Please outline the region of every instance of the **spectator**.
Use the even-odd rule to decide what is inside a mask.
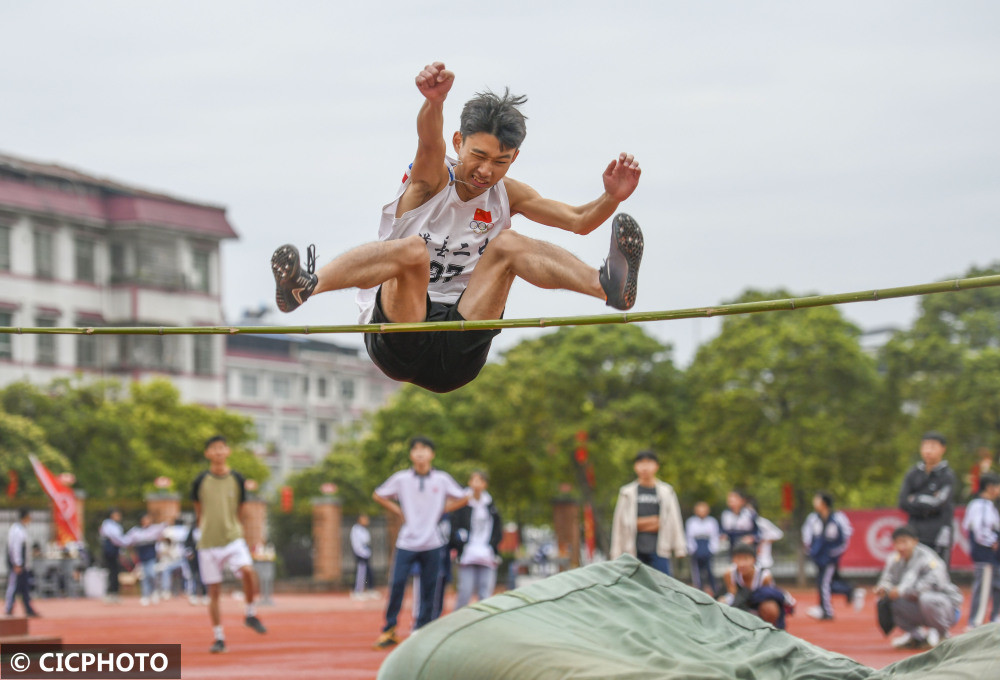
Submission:
[[[710,515],[709,505],[705,502],[697,502],[694,507],[694,515],[688,518],[685,527],[688,553],[691,557],[691,568],[692,582],[694,587],[704,591],[707,585],[713,597],[719,594],[718,587],[712,569],[712,561],[719,548],[719,540],[720,530],[718,521]]]
[[[372,580],[370,568],[370,560],[372,555],[371,544],[371,535],[369,529],[370,519],[367,514],[361,514],[350,530],[350,542],[355,561],[356,572],[355,577],[355,585],[351,595],[352,599],[367,599],[372,592]]]
[[[917,532],[913,527],[904,524],[892,533],[894,552],[888,559],[875,589],[876,596],[883,599],[880,608],[887,605],[891,612],[894,625],[904,632],[891,641],[894,648],[917,649],[936,646],[941,639],[949,637],[949,628],[957,622],[963,597],[957,587],[951,583],[946,564],[935,551],[920,543]],[[928,630],[925,635],[921,630],[922,626]]]
[[[30,592],[31,586],[28,559],[28,538],[27,527],[30,523],[30,510],[26,508],[21,508],[18,513],[19,520],[10,527],[7,538],[7,549],[6,553],[7,567],[7,584],[5,596],[5,614],[11,617],[16,596],[20,595],[26,616],[31,617],[38,617],[39,615],[32,605]]]
[[[719,598],[721,602],[755,614],[765,621],[780,629],[785,629],[786,614],[792,614],[796,602],[790,594],[776,586],[770,570],[759,566],[756,562],[756,551],[752,544],[738,543],[733,549],[733,561],[723,578],[726,592]]]
[[[410,443],[411,467],[394,474],[375,490],[372,498],[390,512],[399,516],[404,521],[397,537],[395,556],[391,573],[390,592],[383,630],[374,645],[377,649],[391,647],[399,642],[396,627],[408,577],[414,565],[420,566],[420,604],[415,626],[416,630],[432,620],[438,575],[446,542],[439,532],[438,523],[443,515],[465,505],[468,500],[464,489],[447,473],[431,468],[435,455],[433,442],[425,437],[414,437]]]
[[[121,560],[120,549],[126,546],[123,528],[121,524],[122,516],[120,510],[112,509],[107,517],[102,523],[99,530],[103,560],[108,571],[107,591],[105,600],[110,603],[119,603]]]
[[[734,555],[735,546],[741,543],[746,543],[756,547],[760,539],[760,532],[757,522],[757,513],[745,492],[734,488],[727,496],[727,509],[722,512],[720,523],[722,532],[728,537],[730,556]]]
[[[935,550],[948,568],[953,540],[952,529],[954,514],[954,501],[957,483],[954,472],[943,459],[946,452],[946,438],[938,432],[927,432],[921,439],[920,453],[922,460],[906,474],[899,495],[899,507],[909,515],[909,523],[916,532],[919,542]]]
[[[973,628],[985,622],[986,610],[992,596],[992,606],[989,617],[989,622],[996,622],[1000,613],[1000,572],[998,572],[998,537],[1000,537],[1000,515],[995,504],[1000,495],[1000,476],[986,471],[979,479],[979,494],[967,507],[962,527],[969,533],[972,560],[974,564],[974,579],[968,621],[969,628]]]
[[[864,604],[864,589],[856,588],[839,576],[839,565],[842,555],[846,552],[853,530],[852,525],[844,513],[834,510],[834,500],[829,494],[821,492],[813,497],[813,511],[807,518],[802,528],[802,538],[805,550],[816,566],[816,582],[819,595],[819,604],[807,610],[807,615],[818,620],[831,620],[835,617],[832,605],[832,593],[841,594],[853,602],[855,609],[860,611]]]
[[[632,466],[638,479],[620,488],[613,516],[610,556],[613,560],[625,553],[635,556],[644,563],[668,575],[672,575],[671,556],[682,557],[687,554],[686,543],[678,500],[672,486],[656,478],[659,468],[658,457],[653,451],[643,450],[636,455]]]
[[[456,609],[468,605],[474,592],[480,601],[491,596],[495,588],[499,561],[498,549],[503,529],[501,517],[488,490],[488,476],[484,471],[478,470],[471,473],[469,483],[469,503],[451,514],[451,545],[456,551],[459,565],[458,572],[459,581]]]
[[[140,605],[145,606],[159,603],[159,594],[156,588],[157,542],[160,538],[166,525],[162,523],[154,524],[151,515],[147,513],[140,518],[140,525],[129,530],[124,536],[125,544],[133,548],[137,560],[141,566],[141,592]]]

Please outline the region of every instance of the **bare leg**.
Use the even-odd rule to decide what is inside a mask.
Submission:
[[[243,590],[246,604],[253,604],[257,590],[257,577],[255,569],[250,566],[245,566],[240,569],[240,574],[243,586]]]
[[[426,315],[426,295],[429,277],[429,258],[424,240],[418,236],[411,236],[403,239],[367,243],[345,252],[318,270],[318,282],[313,294],[354,287],[370,288],[382,285],[381,307],[393,322],[422,322]]]
[[[211,622],[213,626],[217,626],[221,625],[220,597],[221,593],[221,582],[214,584],[209,584],[207,588],[210,600],[209,607],[209,613]]]
[[[459,312],[467,319],[495,319],[502,313],[514,278],[519,277],[540,288],[571,290],[603,300],[607,298],[600,283],[598,270],[589,266],[564,249],[550,243],[530,238],[508,229],[491,241],[475,269],[459,305]]]

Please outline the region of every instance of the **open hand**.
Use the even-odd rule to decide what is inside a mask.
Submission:
[[[639,164],[632,155],[622,152],[618,158],[610,163],[603,174],[603,180],[606,193],[619,202],[623,201],[631,195],[637,186],[641,172]]]
[[[434,62],[426,66],[416,77],[415,81],[418,89],[424,97],[433,102],[443,102],[454,83],[454,73],[446,69],[443,62]]]

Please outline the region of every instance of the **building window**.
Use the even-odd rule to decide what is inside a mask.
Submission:
[[[287,377],[274,377],[272,384],[272,393],[275,398],[280,399],[290,399],[291,395],[291,380]]]
[[[0,335],[0,359],[13,359],[12,342],[12,335],[5,333]],[[0,326],[11,327],[13,322],[13,314],[6,312],[0,312]]]
[[[354,399],[355,395],[355,384],[353,380],[343,380],[341,383],[341,396],[346,401],[350,401]]]
[[[210,252],[202,250],[195,250],[193,253],[193,270],[191,286],[192,290],[208,293],[210,290]]]
[[[34,257],[35,273],[38,278],[45,278],[49,279],[54,278],[54,236],[52,231],[34,231]]]
[[[324,422],[317,423],[317,438],[319,442],[324,443],[328,442],[329,434],[329,429],[328,424]]]
[[[213,337],[209,335],[196,335],[194,338],[194,373],[197,375],[213,375]]]
[[[290,447],[295,447],[299,446],[300,441],[299,437],[300,433],[300,428],[296,425],[285,424],[281,426],[281,443]]]
[[[267,439],[268,428],[266,421],[258,420],[256,423],[256,434],[257,436],[256,441],[260,443],[266,443]]]
[[[99,367],[99,340],[97,336],[84,334],[76,336],[77,362],[77,366],[83,368],[95,368]]]
[[[245,373],[242,373],[240,381],[240,390],[241,396],[245,397],[256,398],[258,395],[258,376]]]
[[[121,344],[122,350],[120,354],[128,368],[137,369],[143,369],[168,372],[177,372],[180,356],[179,348],[180,342],[178,336],[150,336],[136,335],[121,337]]]
[[[318,397],[322,398],[326,398],[327,394],[327,382],[326,378],[321,377],[317,379],[317,393]]]
[[[0,271],[9,271],[11,268],[11,231],[10,227],[0,225]]]
[[[36,348],[36,363],[42,365],[56,365],[56,335],[39,335],[35,337],[37,341]],[[56,319],[52,317],[36,317],[36,325],[39,327],[56,327]]]
[[[95,253],[96,247],[94,241],[84,238],[76,238],[74,243],[75,255],[75,279],[79,281],[92,283],[96,283],[95,262]]]

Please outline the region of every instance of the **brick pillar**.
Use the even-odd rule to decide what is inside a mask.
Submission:
[[[86,521],[85,512],[86,491],[79,489],[74,489],[74,494],[77,501],[77,512],[80,530],[82,535],[86,526],[85,519]]]
[[[153,523],[162,523],[173,524],[176,518],[180,517],[180,497],[177,493],[158,491],[148,494],[145,499],[147,506],[147,512],[151,515]]]
[[[267,505],[264,500],[254,497],[248,497],[241,507],[241,521],[245,540],[252,553],[259,546],[263,546],[267,539]]]
[[[331,581],[338,585],[342,577],[341,520],[341,501],[337,498],[328,496],[314,498],[311,500],[313,512],[312,528],[313,542],[313,581]]]
[[[568,559],[571,569],[580,566],[580,530],[579,505],[576,500],[568,498],[558,498],[553,500],[554,528],[560,559]]]

